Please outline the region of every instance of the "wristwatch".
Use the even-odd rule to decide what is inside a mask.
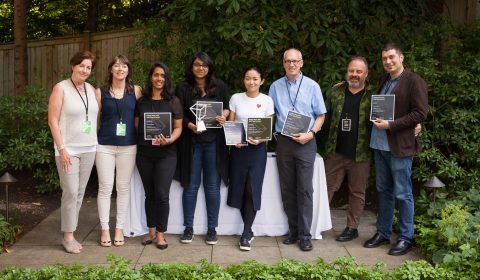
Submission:
[[[317,132],[316,132],[312,129],[308,131],[311,132],[312,132],[314,137],[315,137]]]

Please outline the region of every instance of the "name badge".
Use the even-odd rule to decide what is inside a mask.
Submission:
[[[346,119],[342,119],[342,131],[351,131],[351,119],[345,118]]]
[[[92,121],[90,120],[84,120],[83,123],[83,127],[82,129],[83,133],[90,133],[92,130]]]
[[[116,127],[116,135],[119,136],[125,136],[126,134],[126,124],[122,123],[118,123]]]

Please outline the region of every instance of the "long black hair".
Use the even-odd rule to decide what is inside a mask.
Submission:
[[[161,93],[161,97],[166,100],[170,100],[173,97],[174,93],[172,82],[171,73],[169,69],[164,63],[160,62],[154,62],[151,66],[147,77],[145,85],[144,98],[148,100],[150,100],[152,97],[153,92],[151,78],[156,68],[160,68],[164,70],[165,75],[164,79],[165,77],[164,87]]]
[[[195,77],[193,73],[193,65],[195,60],[199,59],[208,66],[208,72],[205,78],[205,91],[207,96],[214,96],[216,87],[218,83],[215,73],[215,66],[213,60],[207,53],[203,52],[198,52],[193,55],[186,69],[185,76],[186,82],[191,86],[192,90],[192,96],[200,96],[201,92],[196,82]]]

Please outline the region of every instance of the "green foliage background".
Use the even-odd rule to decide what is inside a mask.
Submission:
[[[304,59],[303,73],[318,81],[324,91],[343,79],[348,58],[353,55],[364,55],[370,63],[369,80],[375,89],[378,76],[383,72],[380,57],[381,47],[388,41],[400,42],[405,52],[405,65],[425,79],[429,87],[429,97],[430,113],[421,135],[425,150],[417,158],[413,176],[421,183],[436,175],[446,182],[449,191],[460,191],[467,188],[480,186],[480,161],[479,157],[480,113],[478,109],[480,94],[480,26],[478,22],[469,26],[457,26],[433,12],[427,1],[391,1],[337,0],[333,1],[213,0],[202,1],[188,0],[176,0],[147,22],[138,47],[155,49],[162,54],[162,59],[172,70],[175,81],[182,81],[186,63],[194,52],[205,51],[215,59],[217,73],[231,88],[232,93],[242,91],[243,68],[252,65],[260,66],[264,70],[266,80],[264,91],[268,90],[269,84],[283,75],[282,56],[286,48],[295,47],[302,51]]]
[[[285,74],[281,63],[283,51],[291,47],[301,49],[304,59],[303,73],[318,81],[324,91],[343,79],[348,58],[353,55],[364,55],[370,63],[369,81],[375,89],[378,77],[383,71],[380,58],[381,47],[387,42],[392,41],[402,44],[405,52],[405,66],[423,77],[429,86],[429,115],[421,134],[424,150],[416,157],[413,170],[416,188],[421,193],[416,199],[416,238],[429,257],[436,262],[449,264],[452,269],[462,271],[478,268],[480,250],[478,238],[471,238],[478,232],[480,203],[471,203],[458,209],[448,209],[449,202],[458,201],[461,206],[468,203],[459,199],[470,190],[480,190],[480,121],[479,99],[480,92],[480,21],[461,27],[435,13],[430,1],[377,1],[349,0],[329,1],[211,0],[203,1],[179,0],[173,2],[147,23],[139,47],[155,49],[161,53],[163,61],[172,68],[176,82],[183,79],[185,64],[194,52],[205,51],[215,59],[217,73],[230,85],[232,93],[242,91],[242,70],[251,64],[259,66],[265,71],[265,92],[271,83]],[[446,183],[446,188],[436,192],[437,203],[432,203],[433,195],[431,190],[427,190],[421,185],[435,175]],[[456,230],[462,232],[456,235],[451,232]]]
[[[242,91],[242,74],[245,67],[258,64],[265,72],[265,92],[271,82],[283,75],[282,54],[287,48],[294,47],[302,50],[305,62],[303,73],[318,81],[324,91],[343,78],[349,55],[364,55],[370,63],[369,81],[375,89],[379,74],[383,72],[380,59],[380,49],[387,41],[396,41],[403,45],[405,53],[405,65],[425,79],[429,87],[429,115],[420,136],[424,149],[415,159],[413,172],[417,187],[421,192],[416,198],[416,240],[433,262],[450,264],[456,271],[478,268],[480,260],[478,235],[468,234],[478,232],[480,207],[480,140],[480,103],[480,21],[461,27],[432,12],[431,1],[423,0],[383,0],[287,1],[263,0],[174,0],[143,25],[138,48],[150,48],[159,52],[163,61],[171,68],[176,82],[183,80],[185,64],[195,51],[206,51],[215,59],[217,73],[230,87],[232,93]],[[14,99],[0,98],[0,170],[29,168],[37,170],[41,191],[58,189],[46,117],[45,92],[36,88],[37,93]],[[436,202],[432,204],[433,194],[421,185],[434,175],[446,183],[446,188],[436,192]],[[149,62],[134,61],[135,73],[144,73]],[[452,208],[449,204],[456,204],[459,208]],[[28,129],[18,129],[19,125]]]
[[[420,23],[426,22],[428,10],[424,0],[416,1],[364,1],[360,0],[304,1],[248,0],[209,0],[205,1],[179,0],[171,3],[146,25],[142,46],[162,50],[162,58],[174,71],[176,80],[181,80],[186,60],[195,52],[201,50],[210,54],[215,60],[219,74],[235,90],[241,90],[242,70],[252,64],[260,66],[266,73],[266,82],[270,83],[282,75],[283,67],[281,62],[283,53],[287,48],[295,47],[303,51],[304,61],[303,73],[316,79],[324,89],[343,78],[348,57],[352,55],[364,55],[370,61],[371,77],[375,78],[381,70],[379,59],[379,49],[386,41],[395,40],[408,46]]]

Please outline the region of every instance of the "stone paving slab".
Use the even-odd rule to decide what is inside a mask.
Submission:
[[[380,261],[384,262],[388,269],[402,264],[407,260],[421,259],[421,255],[418,250],[414,250],[403,256],[394,257],[387,254],[390,245],[372,249],[363,248],[363,242],[371,237],[375,232],[376,215],[368,210],[364,212],[359,228],[359,238],[349,242],[339,242],[335,241],[336,236],[344,229],[346,222],[346,211],[339,209],[331,210],[333,229],[322,233],[323,240],[313,240],[314,248],[311,252],[302,252],[297,245],[286,245],[282,243],[285,237],[256,237],[252,243],[252,250],[248,252],[240,251],[238,247],[239,236],[219,236],[219,243],[213,246],[205,244],[205,235],[196,235],[192,244],[183,244],[179,242],[179,235],[167,234],[166,238],[169,245],[168,249],[164,250],[157,249],[154,244],[145,246],[141,245],[142,237],[128,237],[124,246],[107,248],[99,246],[100,228],[97,211],[96,199],[89,198],[84,200],[80,216],[79,227],[75,237],[83,243],[84,248],[81,254],[66,254],[60,243],[62,236],[60,229],[60,209],[55,211],[34,229],[25,235],[10,248],[11,253],[4,253],[0,255],[0,268],[11,266],[38,268],[46,264],[87,264],[108,265],[107,256],[111,254],[123,257],[131,261],[131,268],[140,268],[143,264],[154,263],[174,263],[178,262],[198,264],[200,260],[204,259],[209,262],[225,266],[251,260],[267,264],[275,264],[283,258],[315,263],[319,257],[329,262],[340,256],[351,256],[355,258],[357,263],[370,266]],[[114,210],[111,214],[111,225],[115,219]],[[116,203],[112,201],[112,211]],[[110,233],[113,239],[113,228]]]

